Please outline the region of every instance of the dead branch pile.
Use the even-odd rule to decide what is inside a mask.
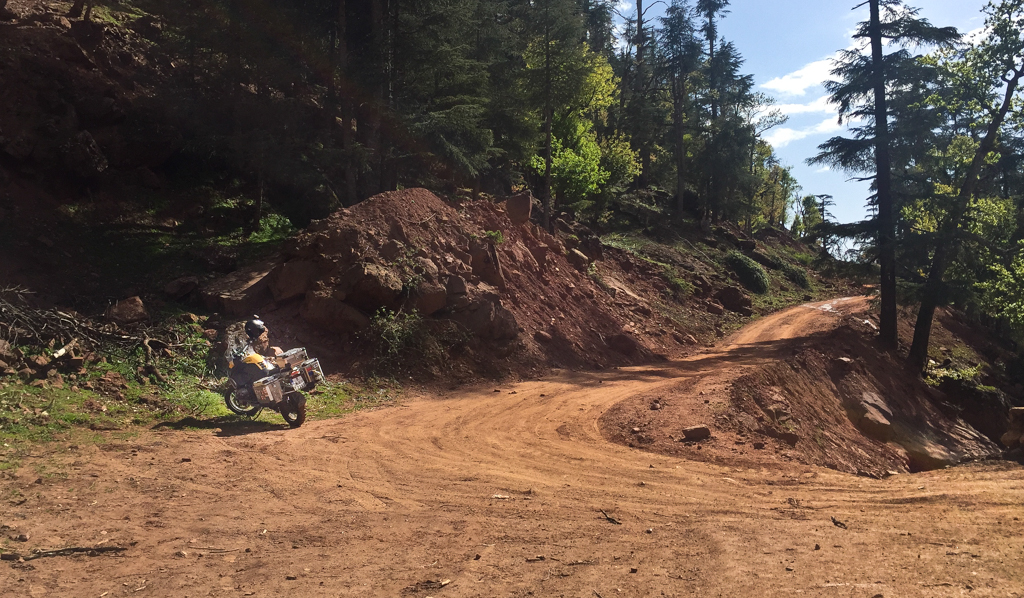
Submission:
[[[13,345],[24,344],[65,347],[74,341],[81,347],[96,350],[106,347],[129,349],[142,345],[147,337],[129,334],[112,324],[100,324],[72,312],[55,309],[39,309],[31,306],[26,297],[30,292],[20,287],[0,287],[0,339],[6,340]]]

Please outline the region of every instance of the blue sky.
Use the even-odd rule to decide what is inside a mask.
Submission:
[[[735,43],[745,60],[743,71],[754,76],[757,89],[775,97],[778,105],[790,116],[790,121],[764,135],[773,145],[783,164],[792,166],[794,174],[806,193],[834,195],[836,204],[832,211],[837,220],[844,222],[860,220],[866,215],[867,183],[849,182],[849,175],[806,165],[805,160],[817,153],[817,145],[842,132],[833,107],[828,104],[821,82],[829,78],[830,61],[836,52],[851,45],[851,34],[857,22],[867,18],[867,7],[851,10],[861,0],[731,0],[728,13],[720,25],[720,35]],[[984,15],[980,12],[987,0],[911,0],[907,4],[921,8],[921,16],[938,26],[956,26],[962,33],[983,27]]]
[[[736,45],[745,60],[743,72],[754,76],[756,89],[775,97],[778,106],[791,117],[786,124],[764,135],[773,145],[782,163],[793,168],[793,173],[805,193],[834,195],[836,205],[831,211],[839,222],[850,222],[863,219],[867,213],[865,205],[869,192],[867,183],[849,181],[849,175],[805,164],[805,160],[817,153],[817,145],[842,132],[834,108],[828,104],[822,82],[830,78],[831,60],[838,51],[852,45],[852,34],[857,22],[868,19],[867,6],[852,10],[864,0],[732,0],[728,8],[729,12],[720,23],[719,34]],[[936,26],[953,26],[965,33],[983,27],[984,15],[980,12],[988,0],[908,0],[906,4],[921,9],[920,15]],[[652,21],[663,13],[664,6],[645,0],[646,20]],[[622,0],[618,7],[622,14],[635,14],[635,0]]]

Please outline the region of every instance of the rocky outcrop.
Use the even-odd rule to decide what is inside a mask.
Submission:
[[[201,291],[202,302],[208,310],[234,316],[245,317],[258,312],[262,306],[272,302],[273,298],[269,286],[269,274],[278,266],[274,262],[261,262],[235,272],[207,284]]]
[[[308,293],[300,309],[300,314],[303,319],[313,324],[335,333],[342,334],[357,332],[366,328],[371,324],[368,317],[356,308],[327,294],[320,292]]]
[[[528,191],[509,197],[505,202],[505,211],[510,221],[515,225],[525,224],[529,222],[532,210],[533,202],[532,194]]]
[[[473,273],[485,282],[505,291],[506,284],[501,265],[494,244],[488,240],[470,238],[469,253],[471,257],[471,265]]]
[[[317,264],[303,260],[292,260],[276,267],[270,274],[269,287],[274,300],[278,302],[284,302],[296,299],[304,296],[311,286],[319,271]]]
[[[752,315],[752,299],[737,287],[732,286],[728,286],[719,290],[714,294],[714,298],[718,300],[725,309],[747,316]]]

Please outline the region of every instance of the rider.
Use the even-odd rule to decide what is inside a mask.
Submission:
[[[269,346],[269,331],[264,323],[258,316],[254,316],[253,318],[245,323],[244,328],[246,334],[254,351],[266,357],[274,357],[278,355],[282,352],[280,348]]]

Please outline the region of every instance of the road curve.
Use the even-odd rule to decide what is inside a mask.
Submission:
[[[65,481],[37,488],[37,497],[19,507],[35,536],[85,544],[104,537],[137,543],[120,559],[77,559],[59,573],[38,568],[0,573],[7,587],[36,588],[37,594],[100,596],[105,590],[128,596],[138,582],[155,595],[452,596],[858,596],[959,596],[969,584],[977,595],[1022,596],[1024,585],[1018,563],[1023,551],[1014,517],[1023,517],[1021,470],[1003,466],[973,466],[877,481],[812,467],[726,468],[650,454],[605,441],[598,428],[599,417],[622,399],[725,368],[745,368],[775,357],[771,346],[834,327],[838,311],[862,309],[866,298],[851,298],[796,307],[756,320],[710,351],[685,360],[593,373],[558,372],[538,381],[463,389],[445,396],[421,396],[395,407],[287,429],[232,435],[228,431],[159,432],[128,440],[121,449],[86,448]],[[71,494],[89,510],[53,508]]]

